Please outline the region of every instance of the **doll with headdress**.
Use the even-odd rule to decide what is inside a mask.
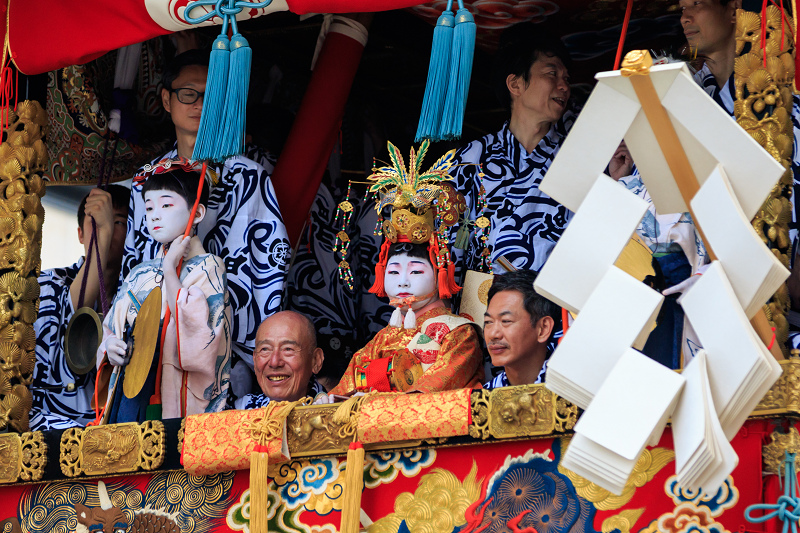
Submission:
[[[354,354],[344,375],[331,394],[343,395],[374,390],[381,391],[432,392],[476,386],[483,380],[482,354],[475,324],[469,320],[451,313],[445,301],[460,290],[454,280],[454,270],[447,244],[447,233],[459,216],[457,195],[451,187],[445,184],[455,151],[448,152],[424,173],[420,167],[429,143],[425,140],[416,153],[412,148],[407,170],[396,147],[388,142],[392,165],[372,170],[370,191],[376,194],[376,209],[380,215],[384,210],[391,210],[391,215],[382,225],[385,238],[375,270],[375,282],[369,291],[379,296],[390,298],[390,304],[396,308],[388,324],[363,348]]]

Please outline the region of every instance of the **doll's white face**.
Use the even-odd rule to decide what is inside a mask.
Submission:
[[[391,299],[406,298],[414,296],[418,299],[410,307],[415,310],[419,309],[439,298],[437,288],[436,272],[428,259],[410,257],[405,254],[399,254],[391,257],[388,261],[385,272],[384,281],[384,288],[386,293]]]
[[[184,198],[176,192],[167,190],[152,190],[146,192],[144,196],[146,213],[146,226],[151,236],[158,242],[167,244],[173,242],[178,236],[183,235],[190,217],[190,208]]]

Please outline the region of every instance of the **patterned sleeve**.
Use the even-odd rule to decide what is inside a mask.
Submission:
[[[69,294],[70,285],[82,264],[82,260],[70,267],[44,271],[39,275],[40,293],[39,313],[34,326],[36,337],[36,360],[31,388],[33,400],[30,422],[31,430],[64,429],[77,426],[83,426],[95,417],[90,404],[95,376],[92,372],[79,376],[73,374],[66,362],[63,346],[67,325],[74,312]],[[65,386],[70,383],[75,383],[75,390],[70,392],[56,387]],[[43,387],[54,387],[50,390]]]
[[[430,368],[422,374],[416,383],[415,391],[427,393],[471,387],[481,383],[483,378],[482,356],[477,333],[472,325],[468,324],[458,327],[444,337],[436,360]]]

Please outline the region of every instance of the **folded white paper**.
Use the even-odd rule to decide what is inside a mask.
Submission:
[[[672,417],[672,426],[677,477],[681,486],[691,491],[701,490],[708,495],[714,495],[738,463],[738,457],[724,434],[715,410],[708,377],[706,351],[700,350],[683,372],[686,383]]]
[[[666,420],[672,411],[684,382],[682,376],[636,351],[628,348],[614,367],[575,427],[576,436],[582,436],[572,441],[565,457],[566,467],[571,469],[575,467],[583,472],[592,471],[593,482],[619,495],[646,445],[662,433]]]
[[[587,407],[620,357],[632,346],[639,348],[643,347],[656,316],[664,299],[662,295],[613,266],[610,266],[552,356],[548,365],[547,388],[582,408]]]
[[[781,375],[781,367],[760,340],[750,324],[719,261],[714,261],[690,290],[681,298],[680,302],[707,355],[707,364],[711,395],[726,438],[730,441],[763,396]]]
[[[605,174],[600,174],[583,202],[538,275],[534,284],[536,292],[574,313],[579,312],[610,266],[614,264],[649,207],[646,201],[634,195]]]
[[[725,273],[747,317],[752,318],[755,314],[789,276],[789,272],[758,236],[750,222],[743,212],[731,188],[724,170],[718,164],[691,201],[696,223],[702,228],[708,246],[724,266]]]

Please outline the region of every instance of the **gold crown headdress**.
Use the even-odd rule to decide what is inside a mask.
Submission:
[[[465,206],[462,196],[443,183],[452,179],[448,173],[454,162],[455,150],[448,151],[425,172],[421,171],[422,161],[429,147],[429,141],[425,139],[416,152],[412,147],[407,170],[399,150],[390,142],[387,143],[392,166],[373,168],[373,173],[368,179],[373,182],[368,191],[376,195],[376,210],[380,215],[384,208],[389,207],[393,210],[390,219],[383,222],[384,241],[375,270],[376,280],[370,291],[380,296],[385,296],[383,279],[390,245],[395,242],[427,243],[432,264],[438,269],[439,296],[446,299],[461,290],[454,280],[454,269],[447,244],[450,227],[456,223]]]

